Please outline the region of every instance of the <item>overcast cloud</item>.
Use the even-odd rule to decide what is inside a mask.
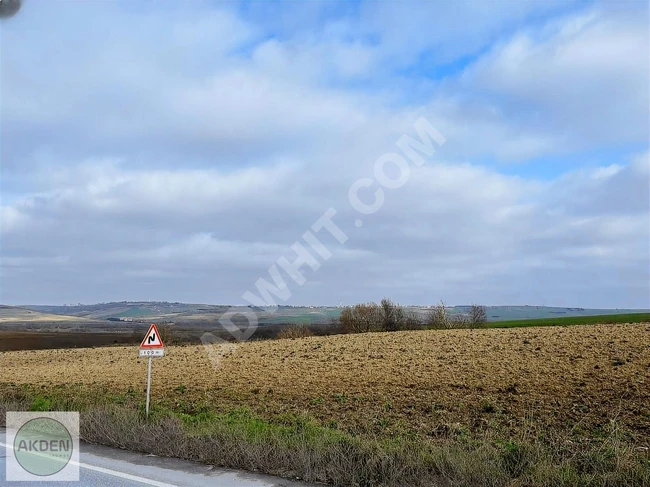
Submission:
[[[403,303],[529,304],[607,308],[650,307],[649,70],[647,2],[416,2],[309,3],[159,2],[82,2],[30,0],[17,15],[0,24],[2,226],[1,231],[2,283],[0,302],[54,304],[142,299],[237,304],[280,257],[296,258],[291,247],[330,206],[337,210],[334,220],[350,237],[343,245],[322,231],[318,236],[333,254],[316,272],[305,266],[306,283],[300,287],[287,277],[292,295],[287,304],[339,304],[391,297]],[[385,190],[385,205],[374,215],[362,216],[348,202],[348,189],[359,177],[373,177],[373,163],[405,134],[418,138],[413,124],[423,116],[448,140],[421,168],[411,165],[411,178],[402,188]],[[360,192],[364,200],[372,200],[373,187]]]

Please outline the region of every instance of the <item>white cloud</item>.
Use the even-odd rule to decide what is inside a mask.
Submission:
[[[586,276],[596,268],[647,268],[648,258],[641,250],[648,240],[648,210],[636,214],[643,194],[628,195],[617,214],[593,214],[585,201],[599,201],[608,191],[608,186],[636,165],[622,163],[618,173],[599,168],[545,183],[496,173],[490,169],[469,165],[435,164],[416,172],[407,187],[387,193],[387,203],[380,213],[369,218],[359,230],[351,225],[357,217],[344,199],[336,201],[337,221],[351,237],[344,247],[327,242],[335,255],[318,274],[318,279],[348,293],[362,282],[367,298],[385,292],[382,282],[393,275],[399,297],[432,301],[483,281],[480,291],[487,301],[498,302],[502,296],[491,291],[488,280],[515,272],[535,273],[535,269],[564,266],[568,271]],[[71,260],[59,263],[56,273],[65,274],[77,268],[92,268],[95,275],[113,275],[115,269],[128,269],[132,284],[124,283],[126,289],[137,289],[138,275],[150,280],[158,268],[183,288],[192,290],[204,301],[233,301],[281,256],[292,257],[290,246],[327,209],[317,197],[309,197],[307,177],[315,177],[327,167],[286,172],[276,197],[266,198],[263,178],[250,177],[258,171],[235,171],[227,175],[212,171],[134,171],[112,166],[110,170],[115,184],[106,184],[106,171],[80,171],[78,180],[52,191],[5,208],[11,215],[19,207],[31,209],[25,214],[34,224],[26,228],[3,231],[4,253],[69,254]],[[303,206],[290,205],[290,215],[282,197],[291,188],[298,191]],[[631,286],[628,305],[644,305],[644,288]],[[351,184],[345,177],[326,181],[324,190],[334,192]],[[209,283],[198,275],[209,269],[220,270],[220,279]],[[20,277],[11,289],[21,293]],[[581,200],[577,203],[570,198],[579,192]],[[560,206],[562,211],[551,216],[549,212]],[[234,290],[231,281],[245,286]],[[47,238],[47,250],[38,243]],[[318,300],[313,294],[304,299]],[[113,205],[97,204],[109,200]],[[421,288],[423,279],[429,287]]]
[[[225,10],[137,15],[112,5],[83,5],[74,15],[110,19],[115,32],[98,21],[75,22],[52,7],[30,11],[2,35],[13,47],[3,53],[3,189],[12,193],[2,206],[3,277],[11,282],[1,298],[6,301],[72,302],[146,298],[240,303],[241,297],[280,255],[292,259],[291,245],[331,206],[350,239],[343,247],[323,237],[335,255],[316,273],[306,272],[312,285],[295,289],[294,302],[363,301],[389,295],[403,302],[509,302],[595,306],[648,306],[648,152],[628,160],[626,143],[647,152],[648,61],[647,18],[601,8],[521,27],[522,18],[551,15],[557,9],[532,2],[497,5],[462,4],[463,15],[452,15],[445,5],[364,4],[355,15],[292,31],[293,19],[268,19],[285,28],[272,36],[262,24]],[[348,187],[359,177],[371,176],[374,160],[389,150],[422,114],[449,140],[428,165],[416,171],[406,187],[386,193],[386,205],[356,228],[357,215],[347,201]],[[537,177],[533,171],[507,176],[493,160],[523,163],[559,154],[566,158],[565,166]],[[427,71],[459,60],[458,72],[427,80]],[[328,6],[301,6],[304,19],[313,19]],[[41,30],[41,37],[24,39],[24,26]],[[610,150],[596,161],[591,158],[602,147]],[[463,57],[481,52],[472,63]]]
[[[571,149],[599,146],[609,143],[648,142],[649,37],[647,17],[628,12],[614,13],[603,10],[594,11],[554,22],[542,29],[520,32],[507,42],[495,48],[464,73],[463,82],[467,90],[478,89],[493,98],[497,96],[500,104],[510,116],[552,139],[558,148]]]

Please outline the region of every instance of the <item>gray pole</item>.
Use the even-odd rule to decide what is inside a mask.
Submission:
[[[148,359],[148,364],[147,385],[146,406],[146,416],[148,417],[149,413],[150,397],[151,373],[152,367],[152,359],[151,355]]]

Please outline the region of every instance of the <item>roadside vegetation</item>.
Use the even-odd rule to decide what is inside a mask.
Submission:
[[[354,435],[305,415],[279,415],[273,419],[263,418],[244,407],[218,413],[205,410],[185,412],[180,408],[155,407],[148,419],[144,417],[142,399],[135,396],[118,405],[115,397],[100,394],[91,400],[67,397],[60,390],[43,397],[38,391],[22,389],[2,392],[0,403],[0,422],[4,421],[4,411],[22,409],[39,411],[72,409],[81,411],[81,440],[135,451],[202,462],[222,467],[243,469],[336,486],[434,487],[567,486],[601,486],[640,487],[650,485],[650,456],[636,438],[613,421],[601,429],[587,432],[574,428],[544,429],[532,422],[521,424],[515,432],[495,427],[471,429],[459,424],[449,428],[435,438],[401,433],[388,436]]]

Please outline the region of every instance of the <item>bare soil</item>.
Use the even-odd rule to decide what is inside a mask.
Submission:
[[[208,407],[215,410],[245,405],[261,415],[305,413],[356,431],[410,430],[436,437],[451,428],[466,427],[475,428],[494,421],[515,428],[521,421],[532,420],[539,424],[599,428],[615,418],[626,428],[650,437],[650,323],[506,329],[393,332],[250,342],[213,349],[222,357],[216,368],[201,345],[168,347],[167,356],[154,360],[152,401],[178,408]],[[60,385],[79,395],[94,389],[122,394],[129,390],[143,391],[146,374],[146,361],[137,357],[137,346],[109,348],[7,352],[0,354],[0,386],[10,387],[25,384],[47,388]]]

